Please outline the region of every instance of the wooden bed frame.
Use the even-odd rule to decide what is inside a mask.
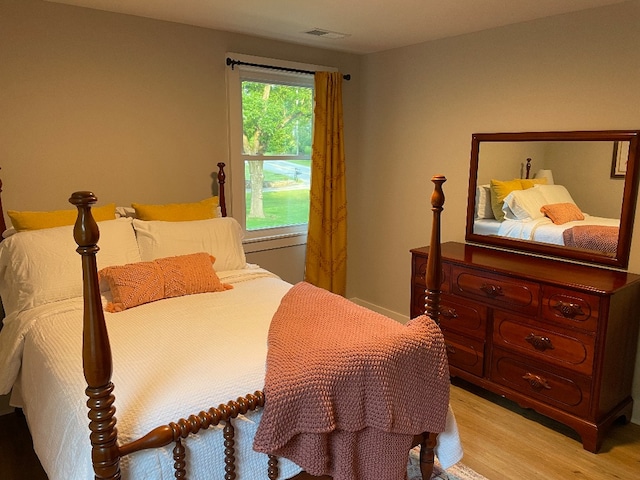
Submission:
[[[137,440],[119,445],[116,426],[114,386],[111,381],[112,371],[111,350],[101,301],[96,256],[98,250],[99,230],[91,212],[91,206],[98,201],[93,192],[81,191],[72,194],[69,201],[78,208],[78,216],[74,228],[74,238],[78,246],[77,250],[82,259],[84,308],[83,319],[83,368],[87,386],[85,392],[88,397],[90,439],[92,446],[92,461],[96,479],[121,479],[119,459],[129,454],[145,449],[158,448],[174,443],[173,451],[175,478],[187,478],[186,453],[182,440],[202,429],[224,423],[225,469],[225,479],[232,480],[236,478],[233,419],[240,415],[264,406],[265,398],[261,391],[257,391],[199,413],[159,426]],[[433,217],[432,221],[431,246],[426,275],[426,313],[437,322],[442,280],[440,241],[440,218],[444,202],[442,185],[447,179],[443,176],[438,175],[431,178],[435,186],[431,199]],[[429,480],[432,474],[437,433],[424,432],[414,437],[413,446],[420,445],[420,469],[423,480]],[[217,174],[219,190],[218,195],[222,217],[226,215],[224,163],[218,163],[219,170]],[[279,473],[277,457],[270,456],[265,470],[269,479],[275,480]],[[303,472],[292,478],[296,480],[330,480],[329,476],[317,477]],[[0,197],[0,227],[4,232],[4,217]]]

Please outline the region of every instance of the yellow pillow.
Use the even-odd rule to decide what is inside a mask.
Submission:
[[[173,222],[182,221],[203,220],[217,217],[218,196],[213,196],[199,202],[189,203],[178,203],[159,205],[153,205],[132,203],[137,218],[141,220],[150,221],[156,220],[161,221],[171,221]]]
[[[77,209],[71,209],[67,210],[43,211],[20,211],[8,210],[7,213],[14,228],[18,231],[35,230],[71,225],[75,223],[78,214]],[[115,213],[116,203],[112,203],[99,207],[92,208],[92,215],[96,221],[112,220],[116,218]]]
[[[495,218],[499,221],[504,221],[504,213],[502,209],[504,198],[510,193],[515,190],[522,190],[523,188],[520,178],[509,181],[501,181],[492,179],[490,182],[491,202],[492,209]]]
[[[534,185],[539,184],[547,184],[547,178],[542,177],[544,178],[530,179],[521,179],[522,188],[524,189],[528,189],[534,187]]]

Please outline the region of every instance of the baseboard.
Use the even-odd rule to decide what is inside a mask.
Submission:
[[[359,305],[386,316],[404,324],[408,322],[409,317],[385,308],[379,306],[363,300],[356,297],[354,297],[349,300]]]

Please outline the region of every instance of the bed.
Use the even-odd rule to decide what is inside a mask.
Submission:
[[[270,436],[258,431],[278,428],[275,394],[265,394],[275,371],[269,364],[274,339],[272,320],[286,319],[282,311],[285,298],[292,300],[299,289],[315,287],[304,284],[292,286],[266,270],[246,263],[238,222],[226,216],[224,197],[224,172],[220,164],[218,218],[177,222],[131,218],[131,209],[119,209],[119,216],[95,222],[104,207],[92,209],[97,199],[89,192],[75,192],[70,199],[78,211],[75,225],[14,232],[9,229],[0,247],[0,290],[6,315],[0,335],[0,393],[12,392],[12,404],[23,408],[39,458],[50,479],[91,478],[167,479],[188,477],[193,479],[316,478],[296,463],[253,448],[259,437],[269,447]],[[432,319],[425,317],[422,324],[432,335],[420,352],[438,360],[420,373],[434,388],[420,392],[420,401],[403,406],[397,417],[408,416],[413,432],[389,429],[391,434],[403,437],[398,445],[419,446],[422,478],[430,478],[435,450],[444,466],[460,460],[461,450],[455,422],[448,406],[448,369],[444,344]],[[443,177],[434,177],[432,246],[426,299],[430,317],[437,320],[440,281],[439,254]],[[327,292],[316,292],[324,303],[332,301],[359,321],[397,330],[398,324],[342,299],[323,297]],[[171,294],[157,294],[157,278],[176,291]],[[337,473],[335,478],[359,478],[352,473]],[[407,451],[398,460],[407,463]],[[377,468],[374,463],[358,468]],[[426,409],[431,415],[413,411]]]
[[[475,214],[473,232],[482,235],[495,235],[507,238],[532,241],[557,245],[615,255],[617,249],[620,219],[607,218],[589,215],[580,209],[565,186],[556,184],[548,183],[546,179],[528,179],[528,172],[525,179],[497,180],[492,179],[490,183],[478,186],[476,190]]]

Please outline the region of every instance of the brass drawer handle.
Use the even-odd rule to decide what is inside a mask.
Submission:
[[[540,351],[544,351],[548,349],[554,349],[551,339],[547,337],[536,335],[533,333],[531,333],[525,337],[525,340],[532,345],[535,349]]]
[[[556,310],[560,313],[560,314],[566,318],[574,318],[579,315],[584,316],[585,314],[579,304],[571,303],[567,303],[559,301],[551,307]]]
[[[490,284],[484,284],[479,288],[484,292],[490,297],[494,298],[500,296],[504,296],[504,294],[501,286]]]
[[[552,389],[548,382],[548,380],[543,377],[527,372],[522,378],[528,381],[532,389],[538,391],[543,388],[548,389]]]
[[[447,343],[446,344],[446,349],[448,354],[455,355],[456,353],[456,349],[454,345]]]
[[[441,307],[440,310],[440,317],[443,317],[447,319],[454,319],[458,318],[458,314],[454,308],[445,307]]]

